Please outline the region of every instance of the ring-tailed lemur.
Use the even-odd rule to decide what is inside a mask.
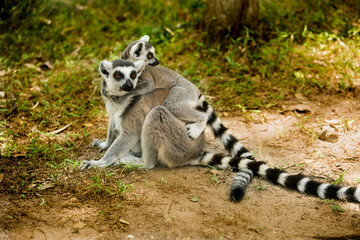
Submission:
[[[194,140],[189,138],[185,122],[179,120],[161,104],[167,97],[170,89],[157,89],[145,94],[134,94],[138,79],[144,66],[144,61],[134,63],[122,60],[116,60],[112,62],[101,61],[99,69],[103,77],[102,88],[101,92],[104,98],[107,110],[110,115],[110,121],[107,142],[110,146],[103,158],[99,161],[86,161],[82,163],[81,169],[90,168],[95,166],[102,167],[116,164],[120,162],[131,162],[140,163],[139,159],[130,153],[131,149],[136,152],[140,148],[145,167],[151,169],[157,162],[168,167],[175,167],[189,165],[213,166],[217,168],[230,168],[241,173],[247,173],[242,176],[235,178],[231,190],[231,199],[235,201],[242,197],[243,192],[238,190],[237,186],[239,182],[248,184],[253,173],[287,188],[323,198],[329,198],[341,200],[347,200],[360,203],[360,187],[343,187],[314,181],[301,174],[291,175],[281,170],[269,167],[263,162],[258,162],[242,157],[233,157],[222,154],[214,154],[203,151],[205,139],[204,133]],[[102,147],[103,143],[94,139],[94,145]]]
[[[99,70],[103,78],[101,92],[105,102],[106,108],[110,116],[107,138],[105,142],[95,139],[91,145],[99,147],[102,149],[108,149],[103,157],[98,161],[93,160],[89,161],[82,161],[81,170],[94,167],[104,167],[117,164],[120,162],[134,162],[137,164],[145,164],[146,168],[152,169],[158,161],[169,167],[174,167],[186,165],[198,157],[203,150],[205,137],[203,132],[194,140],[188,137],[187,133],[186,124],[175,117],[165,108],[161,106],[169,93],[170,89],[155,89],[147,93],[140,93],[136,90],[138,79],[144,69],[145,61],[139,61],[134,63],[126,60],[119,59],[111,62],[105,61],[100,62]],[[141,152],[143,162],[137,157]]]
[[[246,158],[255,161],[253,156],[230,132],[222,123],[196,86],[181,75],[171,69],[161,66],[156,66],[160,63],[155,56],[155,49],[149,42],[149,36],[145,35],[138,40],[134,41],[129,44],[121,55],[121,59],[132,61],[144,60],[152,67],[146,66],[140,78],[149,83],[147,91],[157,88],[167,88],[171,89],[169,95],[163,104],[174,116],[180,120],[190,122],[187,126],[189,136],[195,140],[205,129],[206,125],[210,126],[216,138],[220,140],[224,146],[233,156]],[[237,192],[245,192],[247,185],[253,177],[246,171],[238,174],[237,178],[242,177],[249,179],[248,183],[242,183],[238,182],[237,188]]]

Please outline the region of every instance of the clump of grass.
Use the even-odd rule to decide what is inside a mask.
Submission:
[[[100,173],[96,172],[93,172],[91,179],[92,179],[92,183],[84,189],[89,190],[86,195],[92,195],[99,198],[110,197],[118,197],[123,198],[130,192],[134,190],[134,189],[131,184],[125,184],[121,179],[119,175],[116,176],[115,172],[108,171]]]

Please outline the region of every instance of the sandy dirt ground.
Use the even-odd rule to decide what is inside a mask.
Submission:
[[[286,190],[263,179],[255,178],[248,188],[245,199],[239,203],[229,202],[229,189],[233,173],[226,171],[214,171],[209,168],[195,167],[185,167],[174,169],[159,168],[149,171],[137,169],[125,173],[118,168],[113,171],[122,175],[122,180],[134,188],[122,202],[111,199],[100,199],[96,201],[77,200],[70,192],[57,190],[57,186],[44,192],[42,196],[35,196],[31,199],[23,200],[0,193],[0,216],[3,220],[0,225],[0,240],[9,239],[243,239],[360,239],[360,204],[337,201],[322,200],[295,192]],[[319,181],[330,182],[338,179],[341,173],[346,172],[341,185],[360,185],[360,106],[358,102],[350,100],[336,99],[326,96],[314,97],[310,100],[303,96],[298,95],[292,99],[284,102],[282,109],[257,112],[248,112],[236,117],[222,117],[223,122],[242,143],[254,152],[258,160],[266,161],[270,165],[285,169],[292,174],[300,172],[312,176]],[[220,151],[225,152],[218,142],[214,141],[212,134],[207,133],[209,141],[208,148],[212,151]],[[78,161],[98,156],[97,150],[88,148]],[[68,176],[85,175],[90,173],[75,170]],[[46,198],[46,204],[41,205],[42,198]],[[338,205],[343,211],[333,210]],[[317,138],[323,132],[323,140]]]

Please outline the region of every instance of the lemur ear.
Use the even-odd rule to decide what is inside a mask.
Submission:
[[[149,42],[150,37],[147,35],[145,35],[141,37],[140,40],[141,41]]]
[[[144,69],[145,67],[145,61],[143,60],[138,61],[134,62],[135,67],[136,71],[138,74],[139,76]]]
[[[134,52],[134,53],[136,57],[140,57],[140,54],[142,50],[143,44],[144,43],[137,43],[139,44],[135,45],[136,49]]]
[[[99,70],[101,74],[105,79],[105,77],[108,78],[109,76],[109,69],[110,71],[112,67],[112,63],[106,60],[102,60],[104,61],[101,61],[99,66]]]

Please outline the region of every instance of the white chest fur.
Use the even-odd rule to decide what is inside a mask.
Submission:
[[[106,108],[108,113],[110,117],[110,121],[114,128],[121,131],[122,127],[121,125],[122,121],[122,115],[125,110],[130,103],[131,102],[131,98],[129,98],[124,101],[120,103],[115,102],[110,99],[106,97],[104,99]]]

